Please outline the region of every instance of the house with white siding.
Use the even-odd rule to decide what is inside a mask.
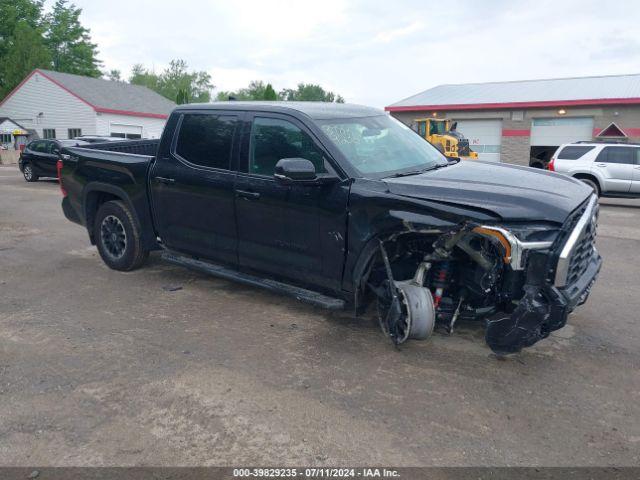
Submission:
[[[45,70],[37,69],[32,72],[10,93],[0,103],[0,118],[5,117],[30,132],[32,137],[65,139],[83,135],[112,136],[126,138],[159,138],[161,134],[168,115],[175,106],[174,102],[145,87],[126,83]]]

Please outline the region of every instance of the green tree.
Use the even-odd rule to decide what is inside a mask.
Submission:
[[[44,18],[45,35],[45,42],[51,53],[53,70],[100,78],[101,72],[99,68],[101,63],[97,58],[97,45],[91,42],[90,31],[81,24],[79,18],[82,11],[73,4],[68,4],[68,0],[57,0],[52,9]]]
[[[151,89],[155,91],[159,91],[158,82],[158,76],[154,72],[147,70],[141,63],[133,65],[131,74],[129,78],[129,83],[136,85],[144,86]]]
[[[214,87],[211,81],[211,77],[206,71],[195,71],[189,72],[187,64],[184,60],[176,59],[171,61],[168,68],[158,75],[139,64],[133,66],[129,82],[133,84],[145,86],[159,93],[169,99],[175,101],[177,100],[179,91],[186,93],[186,97],[188,101],[201,103],[210,101],[211,95],[211,91]]]
[[[185,89],[179,89],[177,95],[176,100],[176,104],[180,105],[190,103],[188,93]]]
[[[217,98],[220,101],[226,101],[231,97],[235,99],[235,100],[244,101],[265,100],[265,93],[269,85],[265,85],[263,81],[255,80],[249,83],[248,87],[240,89],[236,91],[222,91],[218,93]]]
[[[30,72],[36,68],[47,68],[50,64],[51,60],[48,49],[44,46],[40,32],[32,27],[26,22],[19,22],[14,31],[12,43],[11,47],[0,63],[0,77],[6,88],[0,88],[0,98],[2,98],[11,91],[12,88],[20,83]]]
[[[7,57],[15,46],[15,39],[16,31],[19,25],[21,26],[21,33],[22,38],[20,41],[23,45],[28,35],[26,27],[30,27],[34,31],[41,35],[41,27],[43,0],[0,0],[0,99],[13,89],[29,72],[25,72],[21,69],[12,69]],[[14,79],[22,75],[17,81]],[[38,53],[33,55],[36,56],[41,55]],[[14,54],[13,59],[17,56]],[[7,78],[8,75],[12,79]]]
[[[267,84],[264,91],[263,98],[265,100],[273,101],[274,100],[278,100],[278,96],[277,94],[270,83],[268,84]]]
[[[325,91],[320,85],[312,84],[299,83],[296,89],[283,89],[280,93],[280,99],[288,101],[312,101],[329,102],[344,103],[344,98],[330,91]]]
[[[108,80],[113,81],[122,81],[121,77],[121,73],[120,70],[114,69],[112,69],[104,74],[104,75]]]

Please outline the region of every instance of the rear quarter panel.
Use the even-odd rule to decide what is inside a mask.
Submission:
[[[67,191],[70,204],[79,217],[86,226],[91,237],[93,228],[92,203],[99,193],[106,193],[119,198],[129,206],[140,225],[144,242],[148,245],[155,245],[155,232],[152,224],[147,182],[149,168],[154,157],[150,156],[120,153],[74,147],[64,148],[62,153],[69,156],[63,160],[62,183]]]

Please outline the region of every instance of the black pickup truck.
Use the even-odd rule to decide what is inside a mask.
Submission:
[[[395,343],[430,337],[436,325],[451,333],[458,320],[476,320],[485,323],[487,344],[498,354],[517,352],[565,325],[569,313],[586,300],[602,263],[595,246],[598,204],[590,189],[572,178],[530,168],[473,161],[452,161],[401,123],[377,109],[347,104],[228,102],[180,106],[170,115],[159,143],[129,142],[118,147],[65,148],[59,165],[63,212],[69,220],[85,225],[104,262],[113,269],[130,270],[141,266],[151,250],[162,249],[164,258],[173,263],[294,296],[303,301],[333,309],[351,307],[356,315],[363,314],[369,305],[377,310],[383,332]]]

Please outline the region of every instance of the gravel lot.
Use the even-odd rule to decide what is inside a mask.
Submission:
[[[406,466],[429,465],[640,465],[640,201],[603,200],[598,244],[606,263],[588,304],[573,315],[568,326],[519,355],[499,362],[484,343],[482,328],[472,324],[462,325],[454,336],[437,335],[428,342],[412,342],[396,352],[371,320],[355,320],[344,314],[331,314],[276,295],[165,265],[155,255],[144,269],[126,274],[108,270],[89,243],[85,230],[62,217],[58,185],[51,180],[27,185],[15,167],[0,167],[0,465],[387,465]]]

